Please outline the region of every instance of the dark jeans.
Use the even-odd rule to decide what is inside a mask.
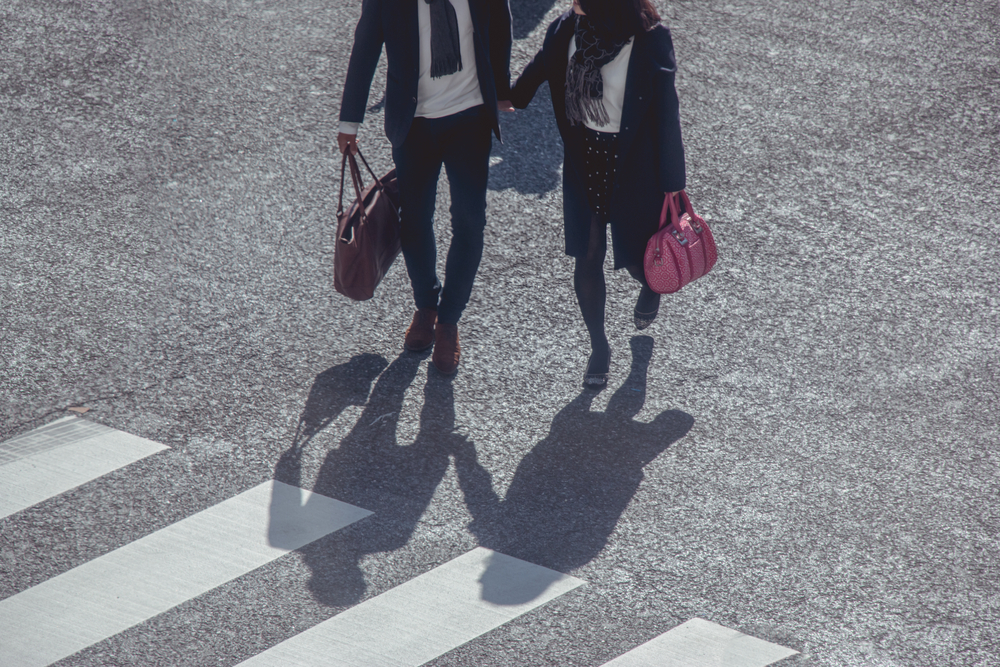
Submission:
[[[457,323],[470,297],[473,282],[482,257],[489,159],[492,143],[492,129],[489,117],[482,105],[444,118],[415,118],[404,143],[393,151],[401,198],[401,233],[402,249],[417,308],[437,308],[439,322]],[[447,255],[443,288],[436,271],[437,255],[433,222],[438,179],[443,163],[450,184],[452,240]]]

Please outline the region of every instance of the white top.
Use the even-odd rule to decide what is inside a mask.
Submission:
[[[628,68],[634,37],[628,40],[619,53],[613,60],[601,68],[601,73],[603,81],[603,102],[609,118],[609,123],[605,125],[598,125],[587,119],[584,123],[586,127],[600,132],[617,133],[620,129]],[[571,38],[569,49],[569,58],[572,58],[576,50],[575,38]]]
[[[460,45],[462,69],[453,74],[435,79],[430,77],[431,61],[431,39],[430,8],[425,0],[416,0],[418,4],[419,42],[420,54],[417,105],[415,113],[416,117],[437,118],[444,117],[484,103],[481,93],[478,79],[474,46],[474,32],[468,0],[450,0],[456,13],[460,35]]]
[[[419,72],[416,117],[437,118],[448,116],[484,103],[479,85],[474,46],[474,30],[468,0],[450,0],[455,11],[460,33],[460,46],[462,69],[453,74],[434,79],[430,76],[431,60],[431,33],[430,8],[425,0],[410,0],[418,3],[419,55]],[[359,123],[341,122],[339,132],[347,134],[357,134]]]

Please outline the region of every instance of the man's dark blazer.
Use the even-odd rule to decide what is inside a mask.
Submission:
[[[685,166],[675,82],[676,65],[670,31],[665,26],[657,25],[635,36],[627,72],[619,140],[619,154],[610,208],[615,267],[640,264],[646,243],[656,231],[665,192],[679,191],[685,187]],[[564,143],[563,187],[567,253],[579,257],[586,253],[591,215],[582,173],[582,130],[568,121],[565,111],[566,74],[570,41],[574,36],[575,22],[573,12],[566,12],[549,26],[541,49],[525,69],[512,89],[511,101],[516,108],[525,108],[542,82],[548,81],[557,124]]]
[[[384,43],[387,57],[387,80],[385,96],[385,132],[392,145],[398,148],[406,138],[416,110],[419,73],[419,48],[418,3],[426,0],[364,0],[361,17],[357,26],[346,79],[339,120],[346,122],[362,122],[374,73]],[[511,18],[508,0],[468,0],[473,24],[477,74],[485,106],[492,119],[495,132],[500,139],[497,100],[509,100],[510,86],[509,62],[512,41]]]

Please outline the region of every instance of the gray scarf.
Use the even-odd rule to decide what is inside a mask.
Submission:
[[[600,69],[617,56],[629,38],[627,37],[619,41],[612,41],[599,31],[593,21],[584,15],[576,15],[575,35],[576,49],[567,66],[566,85],[566,115],[571,124],[582,124],[587,119],[598,125],[607,125],[610,120],[603,102],[603,80]]]
[[[426,0],[430,10],[431,34],[431,68],[430,73],[432,78],[438,78],[456,73],[462,69],[459,30],[456,13],[454,8],[449,0]]]

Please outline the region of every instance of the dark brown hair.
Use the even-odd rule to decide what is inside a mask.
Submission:
[[[579,0],[579,4],[588,17],[613,39],[623,39],[644,31],[648,31],[660,21],[660,16],[650,0]]]

